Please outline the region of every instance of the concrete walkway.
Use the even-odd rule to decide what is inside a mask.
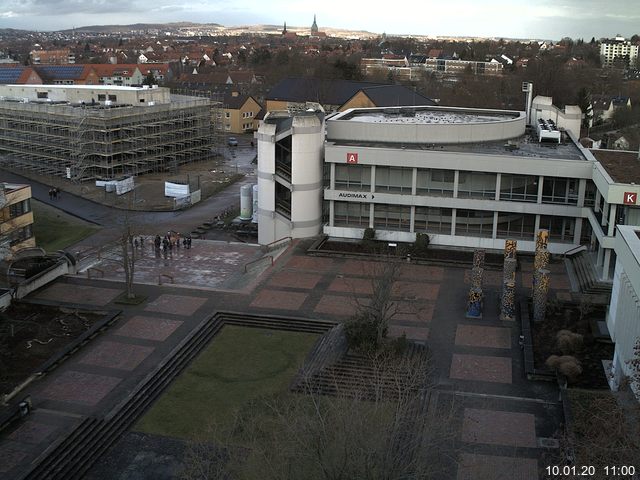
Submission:
[[[221,266],[219,282],[205,282],[201,270],[190,280],[186,277],[181,288],[148,284],[136,285],[136,292],[147,295],[147,302],[137,306],[116,305],[113,301],[123,288],[117,281],[117,269],[110,272],[111,280],[91,279],[81,276],[67,277],[34,294],[35,298],[123,310],[116,325],[84,348],[54,372],[30,388],[36,411],[12,432],[8,432],[0,441],[0,474],[14,479],[54,439],[64,436],[87,415],[104,416],[119,402],[202,320],[216,311],[226,310],[344,320],[371,296],[371,278],[381,270],[376,262],[347,259],[309,257],[304,254],[306,243],[295,243],[271,266],[258,276],[240,273],[242,261],[230,266],[217,244],[194,244],[194,251],[213,276],[217,266]],[[483,320],[471,320],[464,317],[469,275],[464,269],[403,264],[394,286],[394,299],[399,309],[390,326],[390,335],[406,334],[408,338],[428,343],[434,353],[438,383],[432,402],[435,409],[455,398],[458,419],[454,425],[460,452],[449,478],[494,480],[505,478],[536,479],[545,452],[540,441],[556,433],[561,412],[556,390],[552,384],[528,382],[523,376],[521,351],[518,344],[520,329],[516,322],[503,322],[498,319],[499,272],[487,272],[485,279],[486,302]],[[247,260],[255,254],[249,247],[226,244],[225,253]],[[553,265],[552,285],[568,291],[568,282],[561,269]],[[517,279],[523,293],[530,280],[530,266],[526,264]],[[153,279],[158,270],[152,268],[156,258],[149,256],[148,278]],[[113,478],[110,473],[94,471],[89,478]],[[116,465],[114,471],[134,468],[127,465]],[[170,259],[175,268],[185,257]],[[126,478],[152,478],[141,474]],[[168,268],[162,258],[158,268]],[[180,275],[188,275],[188,268],[180,270]]]

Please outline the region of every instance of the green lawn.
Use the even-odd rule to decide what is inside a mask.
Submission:
[[[32,199],[31,204],[34,217],[33,231],[36,239],[37,246],[42,248],[49,252],[64,249],[76,243],[97,231],[99,227],[88,223],[50,206]]]
[[[233,417],[233,413],[256,398],[285,392],[291,379],[304,360],[306,355],[318,337],[314,334],[276,331],[233,326],[225,326],[212,342],[176,380],[147,413],[138,422],[134,429],[149,433],[182,438],[191,438],[205,432],[212,423],[223,425]]]

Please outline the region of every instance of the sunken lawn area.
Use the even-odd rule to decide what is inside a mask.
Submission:
[[[302,365],[307,354],[319,336],[312,334],[229,326],[224,327],[137,423],[133,429],[148,433],[187,439],[196,438],[207,433],[213,423],[224,428],[233,419],[234,413],[258,398],[285,393],[293,376]]]

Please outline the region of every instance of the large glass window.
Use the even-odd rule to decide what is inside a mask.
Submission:
[[[542,203],[548,203],[577,205],[578,199],[578,180],[576,179],[553,177],[544,177]]]
[[[9,218],[14,218],[22,215],[31,211],[30,203],[30,199],[26,199],[16,203],[9,206]]]
[[[361,227],[369,227],[369,218],[370,204],[366,203],[346,202],[335,201],[334,204],[334,226]]]
[[[555,216],[540,215],[540,228],[549,230],[549,240],[564,243],[572,243],[573,239],[575,224],[575,218]]]
[[[538,176],[506,174],[502,174],[501,177],[500,196],[500,200],[520,201],[529,202],[537,202],[538,182]]]
[[[340,190],[370,191],[371,175],[371,166],[358,165],[336,164],[335,169],[335,189]]]
[[[450,197],[453,196],[455,170],[427,169],[418,169],[417,174],[417,195],[434,195]]]
[[[374,204],[374,227],[390,230],[395,230],[410,231],[410,207],[408,206],[383,204]]]
[[[455,236],[478,236],[492,238],[493,222],[494,213],[491,211],[469,210],[463,209],[456,209],[456,225]]]
[[[597,188],[592,180],[587,180],[586,184],[584,206],[589,207],[593,207],[595,204],[595,200]]]
[[[460,171],[459,174],[458,197],[484,198],[495,199],[496,175],[495,173]]]
[[[411,194],[412,188],[412,182],[413,168],[394,167],[383,167],[377,166],[375,172],[376,192],[390,192],[407,194]]]
[[[505,212],[499,212],[497,228],[497,238],[534,240],[535,220],[535,215],[517,213],[513,214]]]
[[[417,232],[440,233],[450,235],[451,229],[452,209],[447,208],[416,207],[415,212],[414,230]]]

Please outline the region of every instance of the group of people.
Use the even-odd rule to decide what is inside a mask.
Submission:
[[[61,191],[56,187],[52,187],[49,191],[49,196],[50,200],[54,200],[60,198],[61,194]]]
[[[184,237],[181,237],[180,233],[174,232],[169,231],[164,237],[160,237],[160,235],[156,235],[154,242],[154,246],[157,252],[162,249],[166,254],[167,251],[171,252],[174,248],[179,249],[181,246],[186,249],[190,249],[192,244],[192,239],[190,234]]]

